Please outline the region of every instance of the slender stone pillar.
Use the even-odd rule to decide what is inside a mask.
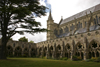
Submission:
[[[37,55],[35,56],[39,57],[39,48],[37,48]]]
[[[71,61],[73,58],[73,50],[71,53]]]
[[[52,57],[53,59],[56,58],[56,43],[53,48],[53,52]]]
[[[29,50],[29,57],[31,57],[31,50]]]
[[[41,57],[45,56],[44,55],[44,45],[42,46]]]
[[[86,60],[86,59],[87,55],[86,57],[87,53],[85,51],[84,53],[84,60]]]
[[[48,44],[47,49],[46,57],[48,60],[49,56],[49,46]]]
[[[61,53],[60,58],[64,57],[64,41],[63,44],[61,47]]]

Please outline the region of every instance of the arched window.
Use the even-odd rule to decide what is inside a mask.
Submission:
[[[14,42],[13,47],[15,47],[15,43]]]
[[[69,32],[69,30],[67,26],[66,25],[65,32]]]
[[[99,18],[99,24],[100,22],[100,16]]]
[[[81,22],[81,27],[79,28],[82,28],[82,24]]]
[[[80,21],[78,25],[79,27],[80,29]]]
[[[54,33],[56,36],[58,32],[55,28]]]
[[[74,30],[74,26],[73,23],[71,27],[70,25],[70,29],[71,31]]]
[[[60,30],[60,34],[63,34],[63,30],[61,28]]]
[[[77,25],[77,29],[79,29],[78,24]]]
[[[94,18],[94,25],[96,25],[96,20]]]
[[[96,16],[96,22],[98,25],[98,16]]]
[[[22,48],[24,48],[24,44],[22,44]]]
[[[85,23],[85,28],[87,24],[86,25],[86,20]]]

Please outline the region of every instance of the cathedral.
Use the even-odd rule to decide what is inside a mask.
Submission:
[[[47,40],[45,41],[34,44],[33,43],[29,43],[14,41],[9,41],[7,45],[7,55],[10,56],[25,56],[38,57],[55,58],[53,59],[58,58],[56,59],[65,57],[73,59],[71,58],[74,56],[80,56],[83,60],[90,59],[92,57],[100,57],[100,25],[99,27],[100,21],[100,4],[97,5],[81,12],[74,15],[70,17],[65,19],[61,18],[61,19],[58,24],[54,22],[52,15],[50,10],[49,16],[47,20],[47,29],[51,31],[48,31],[47,34]]]
[[[47,21],[47,29],[51,31],[47,32],[47,41],[41,42],[36,44],[37,46],[37,56],[42,56],[40,57],[46,56],[48,58],[60,58],[64,57],[71,58],[71,60],[73,56],[80,56],[83,60],[90,59],[92,57],[100,57],[100,25],[99,27],[100,21],[100,4],[97,5],[81,12],[70,17],[65,19],[61,18],[60,22],[58,23],[60,24],[54,23],[54,22],[51,12],[51,10]]]

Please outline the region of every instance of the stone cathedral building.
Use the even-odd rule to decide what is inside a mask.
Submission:
[[[37,55],[40,56],[46,56],[48,58],[50,57],[55,58],[59,58],[64,57],[71,58],[72,60],[72,56],[79,56],[83,59],[85,60],[90,58],[93,57],[100,57],[100,26],[97,24],[100,24],[100,4],[98,5],[97,5],[93,7],[81,12],[70,17],[63,20],[62,17],[58,25],[56,22],[55,24],[53,18],[51,14],[51,12],[50,12],[47,22],[47,29],[51,31],[49,32],[47,32],[47,41],[41,42],[36,44],[37,46]]]
[[[65,19],[61,18],[60,22],[58,23],[60,24],[54,23],[54,22],[51,12],[51,10],[47,21],[47,29],[51,31],[47,32],[47,41],[41,42],[35,44],[22,42],[14,41],[9,41],[7,45],[7,55],[11,55],[18,56],[25,55],[33,57],[34,56],[40,57],[44,57],[46,56],[48,58],[60,58],[64,57],[71,58],[71,60],[73,56],[79,56],[84,60],[88,59],[92,57],[100,57],[100,26],[97,24],[100,24],[100,4],[97,5],[86,10],[74,15],[70,17]]]

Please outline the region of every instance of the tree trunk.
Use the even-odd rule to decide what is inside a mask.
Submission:
[[[6,56],[6,46],[7,42],[6,38],[3,37],[1,42],[0,55],[0,59],[7,59]]]

